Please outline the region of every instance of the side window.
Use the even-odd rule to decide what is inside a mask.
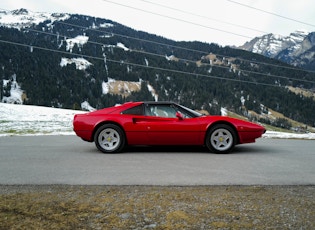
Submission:
[[[185,111],[180,109],[178,111],[181,113],[184,118],[191,118],[192,116]]]
[[[193,116],[187,111],[181,108],[182,107],[175,106],[175,110],[181,113],[184,118],[192,118]]]
[[[147,105],[145,109],[145,115],[150,116],[160,116],[159,113],[158,105]]]
[[[121,113],[122,114],[137,115],[143,115],[143,106],[141,105],[134,107],[126,110]]]
[[[165,117],[176,118],[176,112],[177,112],[173,107],[167,106],[162,106],[161,109],[162,113],[164,116]]]
[[[146,111],[146,115],[149,116],[165,117],[174,118],[176,117],[176,110],[174,108],[167,105],[149,105],[151,106],[147,106]]]

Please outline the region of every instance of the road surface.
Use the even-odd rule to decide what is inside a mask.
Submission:
[[[105,185],[315,185],[315,140],[259,139],[256,143],[236,146],[235,150],[230,154],[223,155],[210,153],[204,148],[186,147],[166,147],[162,148],[146,147],[129,148],[126,152],[119,154],[104,154],[98,151],[93,143],[84,142],[76,136],[14,136],[10,137],[0,137],[0,184],[10,185],[17,184],[25,185],[36,184]]]

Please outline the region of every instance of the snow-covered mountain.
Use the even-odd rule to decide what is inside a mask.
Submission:
[[[277,56],[280,52],[286,49],[291,48],[292,50],[296,50],[300,48],[302,42],[308,34],[308,32],[304,31],[297,31],[293,33],[292,33],[288,36],[284,36],[273,34],[272,33],[264,35],[260,37],[257,37],[248,42],[247,42],[242,46],[238,48],[240,48],[256,53],[273,58]]]
[[[256,53],[261,54],[268,57],[278,59],[292,65],[301,67],[307,69],[315,69],[315,67],[313,64],[315,60],[314,55],[315,38],[315,34],[306,31],[300,30],[294,32],[287,36],[278,35],[274,34],[267,34],[260,37],[257,37],[246,43],[238,48],[242,49]]]
[[[52,13],[48,13],[32,12],[26,9],[21,8],[23,9],[19,9],[10,11],[0,11],[0,26],[4,26],[9,28],[13,28],[20,29],[30,27],[33,25],[38,25],[38,24],[48,20],[52,23],[57,20],[65,20],[69,18],[71,16],[68,14]]]
[[[191,42],[177,42],[152,34],[136,30],[107,19],[84,15],[39,13],[35,13],[24,9],[10,11],[0,11],[0,81],[0,101],[10,103],[36,105],[65,108],[93,110],[128,101],[156,100],[163,101],[170,100],[198,110],[205,110],[211,114],[220,114],[222,106],[238,114],[249,116],[249,111],[253,111],[257,114],[263,113],[261,105],[281,113],[290,119],[314,126],[315,103],[310,99],[288,92],[286,86],[300,87],[304,90],[312,89],[313,85],[308,82],[314,79],[314,74],[284,68],[279,70],[278,66],[289,67],[285,63],[243,50],[195,41]],[[296,44],[303,40],[301,47],[306,47],[309,43],[295,35]],[[281,120],[275,124],[288,127],[288,122]],[[262,119],[250,115],[249,119]],[[260,65],[264,63],[271,65]]]

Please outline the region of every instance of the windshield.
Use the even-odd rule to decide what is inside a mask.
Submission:
[[[186,111],[190,113],[191,117],[199,117],[204,115],[200,113],[184,106],[180,105],[178,105],[179,107]]]

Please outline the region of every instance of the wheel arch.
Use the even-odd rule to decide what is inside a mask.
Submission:
[[[204,138],[204,142],[206,145],[206,140],[208,132],[212,129],[211,128],[215,126],[216,125],[224,124],[230,126],[233,130],[235,134],[236,137],[235,144],[236,145],[240,143],[240,138],[237,130],[235,126],[230,122],[222,120],[220,120],[210,124],[207,129],[206,134]]]
[[[111,124],[116,125],[120,128],[121,128],[121,129],[123,133],[125,138],[126,144],[129,144],[127,143],[126,134],[124,129],[118,122],[110,121],[103,121],[99,123],[94,127],[92,134],[92,142],[96,141],[94,139],[95,134],[99,128],[100,127],[103,125],[107,124]]]

